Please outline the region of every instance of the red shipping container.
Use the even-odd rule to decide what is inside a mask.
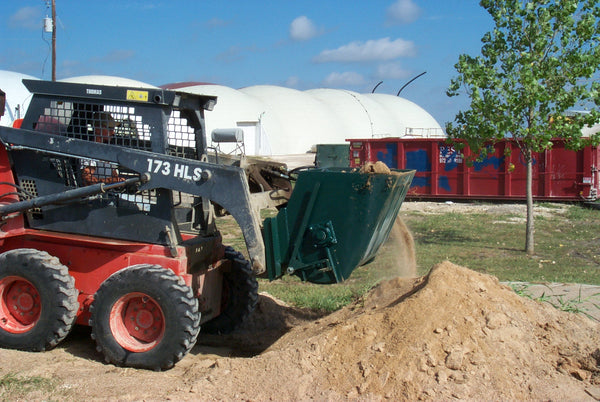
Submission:
[[[350,139],[350,162],[352,167],[360,166],[366,162],[382,161],[391,168],[406,169],[413,169],[417,171],[407,198],[434,199],[483,199],[524,200],[526,196],[526,165],[522,154],[514,142],[507,140],[496,143],[485,159],[468,166],[465,162],[471,155],[470,149],[466,146],[461,153],[443,139],[415,139],[384,138],[380,139]],[[600,161],[600,148],[590,146],[578,151],[567,150],[563,140],[553,140],[553,148],[544,152],[534,154],[533,169],[533,196],[537,200],[571,201],[598,199],[600,186],[600,174],[598,168]]]

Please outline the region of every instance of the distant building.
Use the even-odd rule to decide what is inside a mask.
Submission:
[[[218,96],[217,104],[213,111],[206,113],[207,134],[218,128],[241,128],[244,132],[245,151],[249,155],[272,155],[299,154],[309,152],[316,144],[337,143],[344,143],[346,139],[355,138],[398,137],[416,138],[445,137],[443,130],[431,115],[413,102],[392,95],[378,94],[361,94],[347,90],[331,89],[314,89],[303,91],[282,87],[266,85],[245,87],[238,90],[219,85],[186,83],[184,84],[169,84],[162,87],[199,94]]]
[[[243,131],[245,154],[260,156],[302,154],[313,150],[316,144],[328,144],[345,143],[345,139],[358,138],[397,137],[418,138],[445,137],[442,128],[429,113],[414,103],[396,96],[383,94],[361,94],[353,91],[334,89],[314,89],[303,91],[277,86],[261,85],[235,89],[219,85],[200,83],[167,84],[162,87],[199,94],[217,96],[217,103],[213,110],[205,112],[207,137],[207,143],[211,146],[211,134],[214,129],[239,129]],[[6,110],[1,125],[11,125],[13,120],[24,115],[30,95],[21,82],[22,78],[36,79],[30,76],[0,70],[0,86],[6,93]],[[158,88],[144,82],[118,77],[94,75],[68,78],[59,81],[107,85]],[[221,149],[226,151],[235,149],[233,144],[222,144]]]

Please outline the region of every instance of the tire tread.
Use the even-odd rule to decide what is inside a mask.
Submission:
[[[27,267],[27,273],[39,276],[43,283],[53,290],[56,297],[52,300],[52,317],[48,320],[50,327],[43,331],[44,336],[28,345],[23,344],[18,349],[37,351],[42,351],[54,348],[69,334],[74,324],[79,305],[78,300],[78,292],[75,286],[75,280],[69,273],[68,268],[60,263],[59,259],[44,251],[34,249],[24,248],[10,250],[0,254],[0,267],[13,266]],[[5,268],[0,268],[0,274],[7,272]]]
[[[103,353],[107,362],[120,366],[130,366],[158,371],[170,368],[187,354],[195,344],[200,328],[200,314],[198,310],[198,301],[194,296],[191,288],[186,285],[183,279],[171,271],[157,265],[143,264],[138,264],[123,269],[115,273],[104,282],[97,291],[90,309],[91,315],[90,324],[92,328],[92,338],[97,342],[97,350]],[[169,296],[173,301],[181,329],[177,336],[181,339],[165,340],[171,343],[162,349],[160,356],[144,359],[150,353],[125,353],[123,358],[118,352],[112,350],[105,340],[106,334],[95,324],[102,321],[104,317],[98,317],[98,304],[111,297],[115,287],[123,283],[137,283],[135,282],[155,285]],[[130,358],[134,355],[139,355],[134,359]],[[162,347],[162,343],[156,347]]]

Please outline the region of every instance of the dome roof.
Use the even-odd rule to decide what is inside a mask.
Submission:
[[[332,89],[313,89],[304,91],[319,99],[335,112],[335,116],[333,116],[344,128],[343,139],[336,142],[342,142],[346,139],[355,138],[364,138],[394,136],[404,136],[403,132],[398,128],[398,124],[394,114],[401,114],[403,110],[395,110],[385,107],[385,105],[373,98],[352,91]]]
[[[361,101],[362,96],[358,93],[346,90],[326,89],[312,89],[304,92],[322,102],[332,113],[328,118],[334,120],[341,130],[346,133],[346,138],[371,137],[372,133],[372,123],[369,116],[369,112]]]
[[[242,88],[238,90],[219,85],[198,83],[181,83],[162,86],[199,94],[217,96],[217,104],[213,111],[205,111],[207,134],[218,128],[243,128],[246,153],[250,155],[274,155],[297,154],[309,152],[316,144],[343,143],[348,139],[355,138],[421,136],[432,137],[444,137],[443,130],[431,115],[414,103],[392,95],[362,94],[347,90],[321,88],[304,91],[269,85],[259,85]]]
[[[583,127],[582,132],[582,136],[587,137],[589,137],[599,132],[600,132],[600,123],[598,123],[592,126],[587,126]]]
[[[131,79],[121,77],[102,75],[89,75],[85,76],[81,76],[66,78],[58,81],[65,82],[75,83],[90,84],[101,85],[129,87],[142,88],[158,88],[158,87],[139,81]]]
[[[229,87],[218,85],[208,84],[204,85],[203,84],[185,87],[179,87],[175,90],[202,95],[217,96],[217,103],[213,111],[210,112],[210,121],[207,121],[207,132],[213,131],[208,129],[209,124],[213,128],[222,128],[235,127],[237,121],[258,121],[265,108],[263,104],[255,98]]]
[[[217,103],[212,111],[205,111],[205,118],[207,142],[211,146],[211,134],[214,129],[244,128],[244,135],[245,151],[249,154],[271,154],[270,142],[261,129],[261,120],[266,109],[260,100],[229,87],[211,84],[197,84],[190,86],[168,86],[179,91],[202,95],[217,96]],[[233,152],[237,144],[220,144],[220,149],[224,152]]]
[[[443,137],[444,133],[441,127],[431,115],[418,105],[406,99],[387,94],[365,94],[364,97],[371,99],[379,104],[383,109],[387,111],[388,118],[392,119],[392,123],[395,127],[395,132],[392,136],[403,137]]]
[[[261,101],[266,107],[264,116],[261,122],[269,138],[273,155],[278,155],[309,152],[314,145],[320,143],[337,143],[345,141],[340,136],[344,126],[330,116],[335,115],[325,103],[305,92],[277,86],[262,85],[243,88],[239,90]]]

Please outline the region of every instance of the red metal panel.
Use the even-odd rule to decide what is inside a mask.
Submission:
[[[8,157],[8,154],[4,146],[0,145],[0,204],[9,204],[19,201],[16,188],[14,187],[15,182],[11,167],[11,163]],[[23,228],[24,224],[24,219],[22,214],[15,214],[14,218],[6,219],[0,227],[0,246],[1,244],[1,240],[9,232]]]
[[[461,153],[443,139],[411,139],[385,138],[351,140],[352,166],[359,166],[367,162],[382,161],[392,168],[413,169],[417,171],[408,195],[413,198],[454,199],[466,198],[473,199],[526,199],[526,166],[524,158],[517,144],[508,140],[490,146],[488,154],[483,160],[468,164],[464,162],[472,155],[468,146]],[[534,197],[539,200],[572,200],[593,199],[598,197],[600,185],[600,173],[597,168],[600,158],[600,150],[596,147],[587,147],[579,151],[567,150],[563,140],[554,140],[552,149],[533,155],[533,181],[532,186]]]
[[[187,275],[187,258],[184,248],[178,248],[178,254],[176,258],[171,257],[169,249],[164,246],[98,238],[76,235],[26,229],[21,231],[12,233],[4,239],[1,251],[19,248],[32,248],[46,251],[50,254],[57,257],[69,270],[70,275],[75,278],[75,286],[80,293],[78,298],[81,307],[78,313],[77,322],[86,325],[89,314],[88,309],[95,293],[103,281],[119,270],[135,264],[156,264],[173,271],[184,279],[191,286],[191,275]]]

